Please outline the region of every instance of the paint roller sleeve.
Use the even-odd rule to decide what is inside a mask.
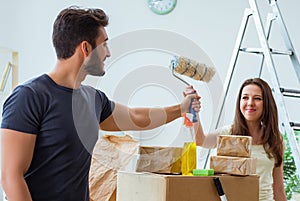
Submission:
[[[205,64],[203,63],[199,63],[191,59],[184,57],[180,56],[180,57],[175,56],[173,60],[171,61],[172,65],[171,66],[176,73],[187,76],[195,80],[203,81],[205,82],[209,82],[214,75],[215,74],[215,70],[213,67],[209,67]]]

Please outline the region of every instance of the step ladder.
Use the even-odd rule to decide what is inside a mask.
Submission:
[[[279,82],[272,56],[273,54],[277,54],[289,56],[299,82],[300,84],[300,65],[285,25],[284,23],[276,0],[268,0],[268,4],[271,6],[272,12],[268,14],[267,21],[265,27],[262,24],[260,15],[256,0],[249,0],[250,8],[245,8],[244,14],[233,52],[224,86],[226,87],[225,92],[223,96],[223,100],[218,109],[219,113],[215,122],[215,128],[218,128],[219,126],[230,84],[232,80],[234,70],[236,66],[238,57],[240,52],[258,54],[262,55],[259,72],[259,77],[261,76],[263,64],[266,66],[270,77],[270,85],[272,88],[273,93],[278,109],[279,122],[282,129],[286,132],[291,149],[297,171],[298,177],[300,177],[300,156],[299,145],[297,145],[297,141],[294,130],[300,130],[300,123],[292,122],[289,121],[289,116],[284,103],[284,96],[300,98],[300,90],[280,88]],[[253,18],[261,47],[259,48],[243,48],[241,47],[250,16]],[[287,50],[276,50],[269,47],[268,39],[269,39],[271,27],[273,22],[277,22]]]

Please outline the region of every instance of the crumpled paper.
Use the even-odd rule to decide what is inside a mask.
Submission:
[[[92,159],[89,178],[90,198],[91,201],[108,201],[114,192],[116,188],[117,182],[117,172],[120,170],[124,170],[129,163],[137,152],[139,145],[137,141],[133,140],[131,136],[127,135],[123,136],[105,135],[100,138],[97,142],[93,151]]]
[[[223,156],[242,157],[247,157],[247,158],[251,157],[252,143],[252,137],[250,136],[230,135],[219,135],[217,139],[217,155],[219,156]]]
[[[223,173],[235,175],[249,175],[256,174],[256,158],[233,157],[225,156],[211,156],[210,159],[210,167],[212,170],[213,168],[215,173]]]
[[[174,173],[176,174],[181,173],[181,162],[182,148],[178,147],[164,147],[142,146],[138,149],[140,154],[138,161],[137,159],[136,171],[139,172],[143,172],[164,173]]]

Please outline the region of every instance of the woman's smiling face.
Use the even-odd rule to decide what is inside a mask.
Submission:
[[[240,110],[244,117],[246,121],[250,121],[253,122],[258,121],[258,123],[260,123],[260,119],[263,113],[263,98],[262,91],[259,86],[258,86],[254,84],[250,84],[250,85],[245,86],[242,91],[240,102]]]

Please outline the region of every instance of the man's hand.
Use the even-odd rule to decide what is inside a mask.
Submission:
[[[188,86],[183,93],[184,97],[185,97],[181,104],[181,107],[182,113],[186,113],[189,112],[190,106],[191,102],[192,103],[192,107],[197,114],[200,110],[201,106],[200,98],[202,98],[198,95],[196,90],[192,88],[194,87],[192,86]]]

